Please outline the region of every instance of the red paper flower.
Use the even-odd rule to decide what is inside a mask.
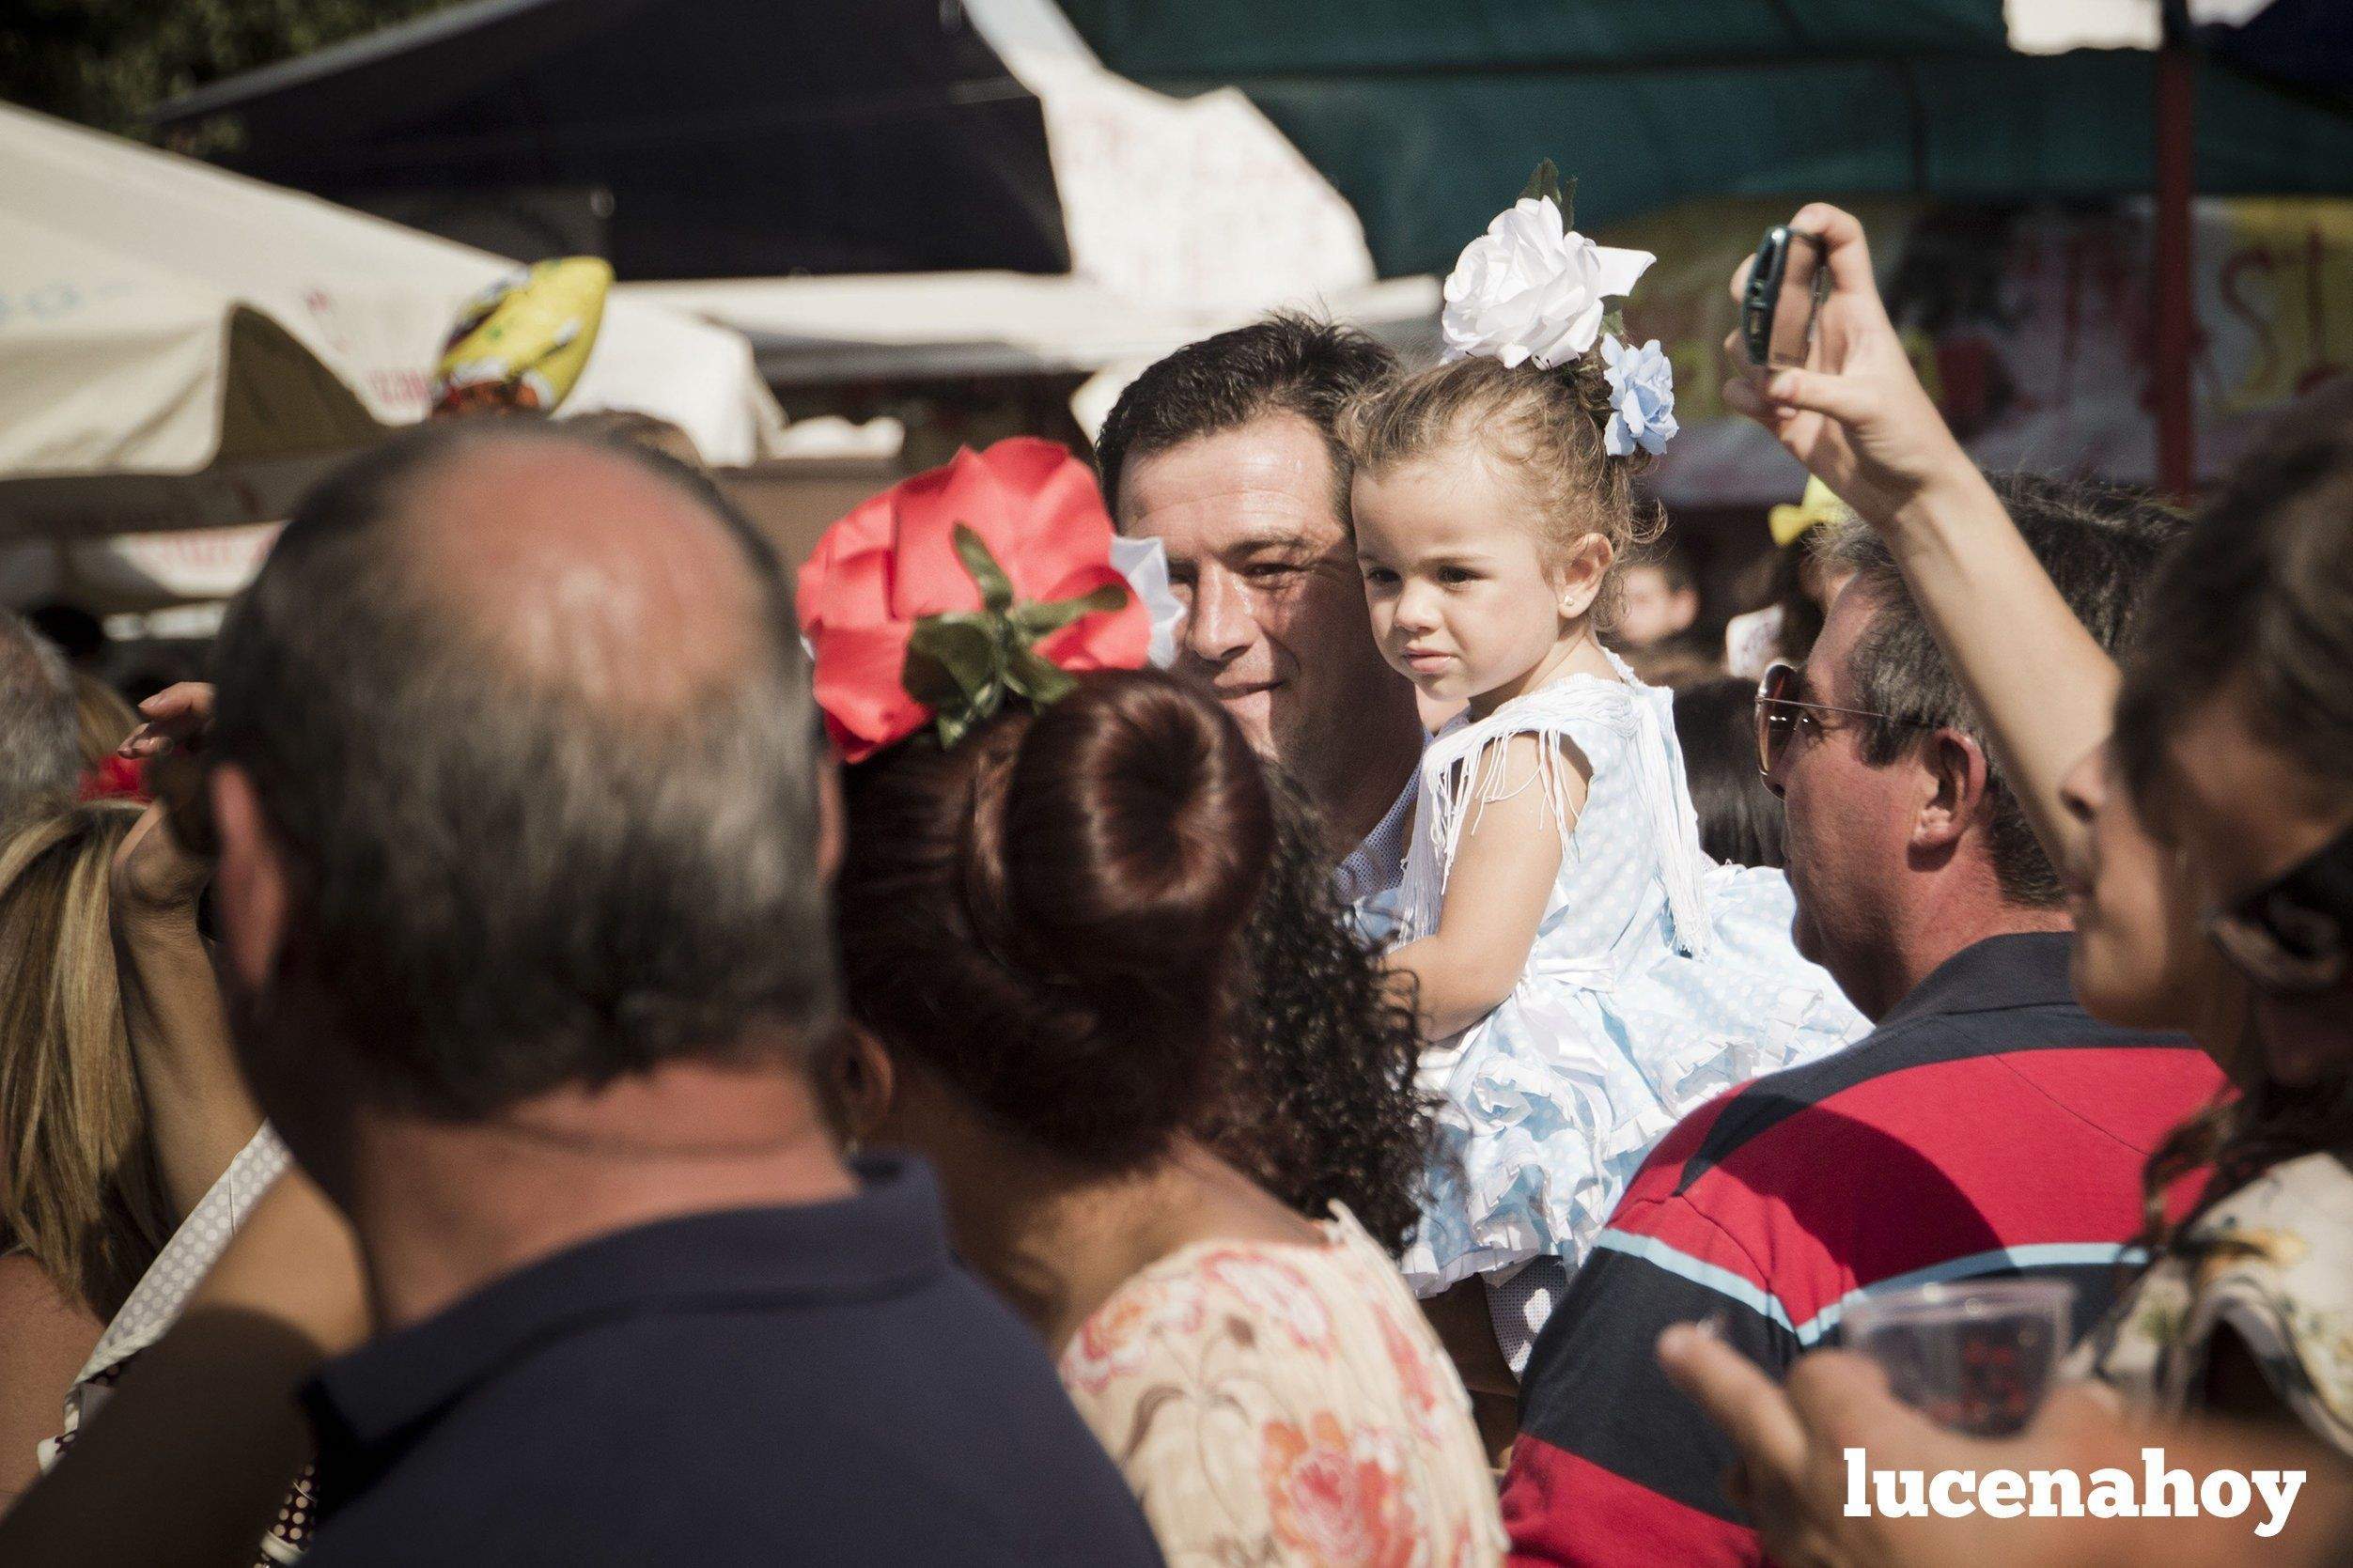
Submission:
[[[977,454],[963,448],[949,464],[912,477],[860,505],[826,532],[799,576],[799,618],[815,652],[817,699],[844,760],[854,763],[935,722],[948,742],[1009,693],[1051,701],[1052,672],[1142,667],[1151,635],[1148,615],[1108,558],[1114,531],[1090,471],[1055,442],[1014,437]]]
[[[144,763],[111,754],[82,775],[77,787],[77,799],[84,801],[109,799],[127,799],[145,803],[150,799],[146,786]]]

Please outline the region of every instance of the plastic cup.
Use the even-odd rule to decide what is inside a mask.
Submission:
[[[2074,1287],[2063,1281],[2014,1279],[1933,1284],[1862,1297],[1846,1308],[1840,1323],[1844,1346],[1868,1356],[1881,1367],[1894,1395],[1949,1429],[1986,1437],[2013,1435],[2031,1420],[2051,1384],[2057,1364],[2069,1343]]]

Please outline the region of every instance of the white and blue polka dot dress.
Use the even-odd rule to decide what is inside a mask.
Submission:
[[[1571,740],[1593,770],[1582,813],[1569,814],[1553,768],[1526,784],[1550,796],[1567,845],[1538,933],[1516,989],[1493,1013],[1425,1056],[1425,1080],[1444,1095],[1425,1216],[1401,1263],[1417,1294],[1432,1295],[1474,1274],[1494,1276],[1548,1254],[1575,1270],[1644,1158],[1681,1116],[1734,1084],[1818,1057],[1859,1037],[1868,1027],[1825,971],[1799,956],[1788,935],[1794,904],[1782,873],[1717,865],[1701,851],[1667,692],[1642,685],[1619,663],[1620,682],[1577,674],[1508,703],[1475,724],[1457,721],[1432,742],[1423,760],[1420,799],[1400,898],[1399,943],[1434,930],[1453,848],[1481,803],[1474,796],[1481,754],[1509,736],[1529,732],[1550,740],[1542,755],[1558,760]]]

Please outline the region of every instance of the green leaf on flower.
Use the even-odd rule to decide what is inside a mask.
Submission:
[[[943,750],[951,749],[960,742],[974,722],[961,709],[941,709],[935,720],[935,729],[939,743]]]
[[[1043,603],[1014,603],[1012,585],[978,535],[959,524],[953,537],[958,553],[989,606],[980,612],[945,613],[919,618],[911,630],[900,680],[909,694],[934,711],[936,734],[943,748],[956,746],[972,728],[997,713],[1009,692],[1041,707],[1063,698],[1076,687],[1071,676],[1035,650],[1036,643],[1088,614],[1122,608],[1130,598],[1124,585],[1105,584],[1082,597]]]
[[[1027,646],[1016,650],[1008,660],[1005,677],[1007,687],[1036,706],[1045,706],[1060,700],[1075,689],[1075,682],[1069,675]]]
[[[1519,199],[1527,200],[1540,200],[1549,197],[1558,206],[1564,202],[1564,194],[1558,170],[1552,161],[1548,158],[1540,163],[1523,189]]]
[[[1601,324],[1602,330],[1606,334],[1625,340],[1626,331],[1622,308],[1614,305],[1605,311]]]
[[[1011,608],[1014,597],[1012,582],[976,532],[959,521],[953,530],[953,543],[957,553],[981,592],[985,605],[989,610],[1001,613]]]
[[[1000,660],[994,640],[982,617],[971,615],[942,615],[920,618],[911,631],[901,685],[918,701],[942,711],[972,707],[986,701],[990,688],[997,683]]]
[[[1056,601],[1021,604],[1008,613],[1008,620],[1033,643],[1060,630],[1087,614],[1120,609],[1128,602],[1128,591],[1117,584],[1105,584],[1082,597]]]

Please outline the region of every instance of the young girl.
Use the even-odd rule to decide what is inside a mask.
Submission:
[[[1412,980],[1431,1050],[1425,1068],[1445,1095],[1425,1219],[1402,1263],[1419,1295],[1483,1276],[1497,1341],[1513,1371],[1643,1158],[1681,1115],[1730,1086],[1835,1048],[1865,1027],[1825,971],[1800,959],[1788,938],[1792,903],[1780,873],[1719,867],[1701,851],[1667,692],[1644,687],[1597,638],[1610,614],[1615,563],[1646,534],[1631,489],[1640,448],[1654,451],[1674,429],[1662,358],[1601,337],[1599,304],[1563,286],[1541,310],[1491,310],[1509,333],[1480,333],[1474,246],[1448,288],[1447,341],[1458,358],[1370,392],[1347,421],[1356,542],[1373,626],[1386,658],[1428,698],[1469,705],[1426,751],[1391,968]],[[1640,269],[1565,230],[1551,203],[1523,200],[1512,215],[1563,253],[1572,283],[1582,245],[1621,294]]]

